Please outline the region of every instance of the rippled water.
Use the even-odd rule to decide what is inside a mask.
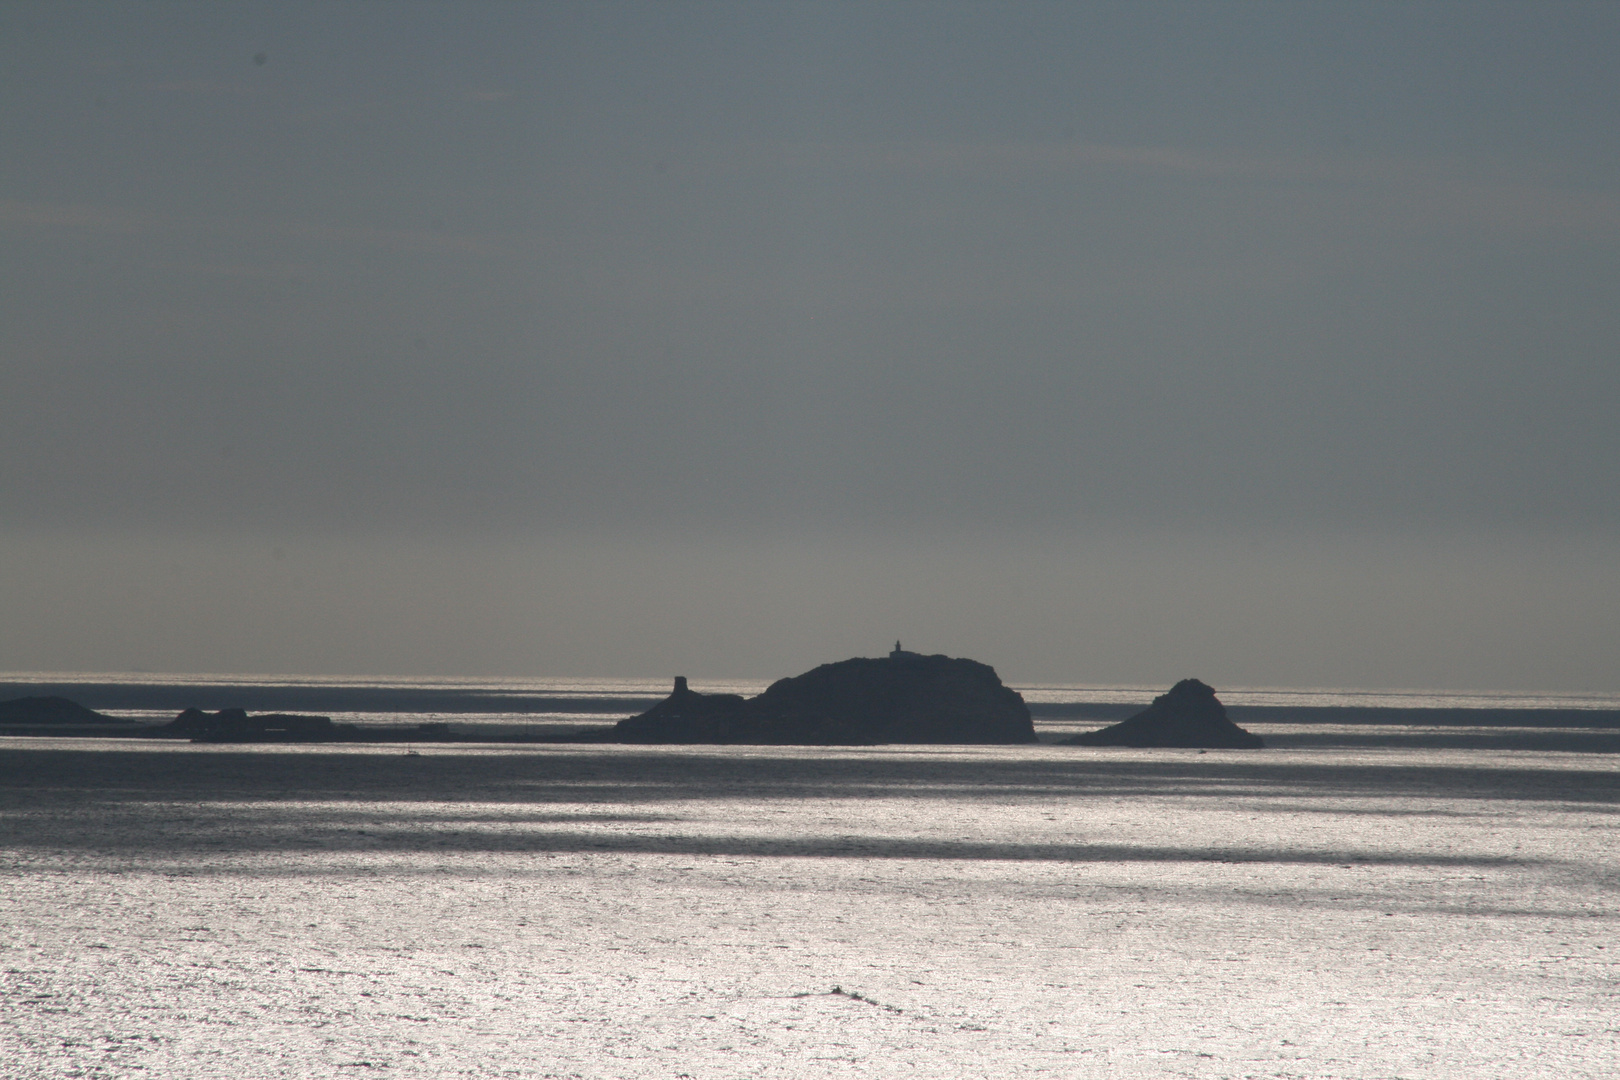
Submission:
[[[1620,1059],[1616,758],[1608,754],[1383,748],[1196,753],[1032,747],[819,749],[576,746],[290,747],[0,738],[0,1075],[8,1077],[987,1077],[1607,1077]]]

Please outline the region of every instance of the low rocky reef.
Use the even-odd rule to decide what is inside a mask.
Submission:
[[[1185,679],[1175,684],[1168,693],[1155,698],[1148,708],[1118,723],[1096,731],[1083,733],[1061,740],[1059,745],[1231,749],[1258,749],[1264,746],[1262,739],[1232,722],[1212,687],[1196,679]]]
[[[276,713],[251,715],[241,708],[223,709],[211,714],[196,708],[187,708],[169,723],[153,731],[154,736],[189,737],[193,742],[206,743],[275,742],[376,742],[447,739],[449,727],[441,722],[410,726],[362,728],[356,725],[335,723],[327,716]]]
[[[754,699],[728,694],[702,694],[689,689],[684,677],[676,679],[673,694],[648,711],[620,722],[608,732],[587,738],[604,742],[806,745],[940,744],[1023,744],[1037,741],[1029,709],[1018,693],[1004,686],[992,667],[972,660],[907,652],[897,647],[886,659],[856,658],[824,665],[795,677],[778,680]]]
[[[328,741],[352,734],[353,725],[335,725],[330,717],[292,714],[263,714],[251,716],[243,709],[231,708],[209,713],[197,708],[187,708],[172,721],[156,731],[162,735],[188,737],[197,742],[305,741]]]

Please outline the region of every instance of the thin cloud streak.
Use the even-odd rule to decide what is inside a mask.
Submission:
[[[133,234],[151,231],[169,225],[169,221],[157,215],[115,207],[96,205],[35,202],[6,199],[0,199],[0,226],[40,228],[66,228],[122,234]]]
[[[130,235],[148,233],[206,233],[212,235],[321,241],[345,246],[379,248],[392,251],[484,257],[502,255],[504,247],[486,237],[446,231],[329,224],[305,221],[153,213],[105,205],[0,200],[0,227],[25,228],[67,228],[96,232]]]
[[[239,83],[225,83],[207,80],[185,80],[172,82],[150,83],[146,84],[147,89],[162,93],[170,93],[210,97],[248,97],[262,94],[261,88]]]
[[[1515,169],[1452,158],[1420,158],[1389,156],[1268,156],[1204,151],[1172,146],[1131,146],[1082,143],[907,141],[890,143],[816,142],[755,143],[707,152],[697,147],[673,156],[675,171],[694,176],[779,170],[834,169],[870,174],[911,174],[933,180],[943,176],[980,177],[1008,186],[1052,178],[1054,173],[1123,172],[1191,180],[1244,182],[1271,187],[1283,185],[1337,199],[1358,195],[1378,197],[1390,209],[1405,207],[1404,220],[1429,219],[1529,233],[1620,233],[1620,190],[1600,190],[1548,183],[1545,170]]]

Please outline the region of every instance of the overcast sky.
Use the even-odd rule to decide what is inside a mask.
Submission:
[[[0,669],[773,677],[892,644],[985,659],[1011,679],[1056,681],[1620,690],[1620,5],[1454,4],[70,4],[0,5]]]

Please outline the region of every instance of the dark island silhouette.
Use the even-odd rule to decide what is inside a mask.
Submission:
[[[1018,693],[1004,686],[992,667],[972,660],[904,651],[899,644],[885,659],[855,658],[823,665],[798,676],[779,680],[751,700],[732,694],[704,694],[689,690],[685,677],[677,677],[672,694],[650,710],[624,720],[591,740],[609,742],[809,745],[936,744],[1020,744],[1037,742],[1029,709]]]
[[[327,716],[284,714],[263,714],[250,716],[244,709],[230,708],[211,713],[195,708],[187,708],[172,721],[158,730],[162,735],[188,737],[197,742],[289,741],[327,741],[343,737],[353,725],[338,726]]]
[[[1059,741],[1059,745],[1188,748],[1256,749],[1264,746],[1262,739],[1232,722],[1211,687],[1197,679],[1184,679],[1174,685],[1168,693],[1156,697],[1148,708],[1118,723],[1096,731],[1082,733]]]
[[[367,741],[376,742],[443,739],[449,736],[448,725],[441,723],[363,729],[353,724],[337,724],[328,716],[275,713],[251,715],[241,708],[229,708],[210,713],[189,707],[169,723],[154,730],[154,736],[187,737],[198,743]]]

